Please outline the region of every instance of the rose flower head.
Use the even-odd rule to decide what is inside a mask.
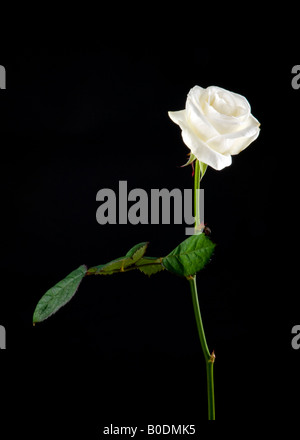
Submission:
[[[187,97],[185,109],[180,111],[167,112],[172,121],[179,125],[182,131],[182,137],[184,142],[190,149],[193,157],[217,170],[220,170],[232,164],[231,156],[238,154],[247,147],[258,137],[260,130],[260,124],[256,118],[251,114],[251,108],[249,103],[245,97],[216,86],[210,86],[205,89],[199,86],[195,86],[189,92]]]

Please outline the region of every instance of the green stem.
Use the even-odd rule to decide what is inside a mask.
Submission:
[[[210,354],[206,340],[205,335],[200,309],[197,292],[196,278],[195,276],[188,279],[190,286],[192,297],[193,306],[194,310],[197,327],[200,341],[203,353],[206,361],[210,360],[211,355]]]
[[[192,297],[193,306],[195,315],[198,332],[201,345],[204,356],[206,362],[207,382],[208,409],[208,420],[215,420],[215,411],[214,392],[214,388],[213,367],[215,358],[214,353],[210,354],[207,344],[203,325],[201,315],[197,291],[196,278],[195,276],[188,279],[190,286]]]
[[[200,164],[198,160],[196,160],[195,163],[194,185],[194,205],[195,225],[195,233],[197,230],[197,228],[200,224],[200,202],[197,189],[198,190],[200,190],[201,173],[200,168]]]
[[[208,347],[206,340],[200,309],[197,291],[196,274],[194,277],[188,278],[192,295],[192,299],[196,322],[201,345],[204,356],[206,362],[207,384],[208,408],[208,420],[215,420],[214,384],[213,368],[215,357],[214,352],[210,353]],[[200,163],[197,159],[195,162],[194,189],[194,204],[195,226],[195,233],[199,233],[198,229],[200,225],[200,202],[197,190],[198,188],[200,191],[201,172]]]

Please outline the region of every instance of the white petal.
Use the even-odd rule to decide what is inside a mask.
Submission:
[[[172,112],[170,111],[169,110],[168,115],[172,121],[181,127],[181,128],[186,125],[186,110],[182,110],[180,111],[176,111]]]
[[[202,95],[205,90],[205,89],[201,87],[196,85],[191,89],[190,90],[188,94],[188,98],[192,99],[195,102],[200,102],[200,99]]]
[[[189,147],[191,151],[196,157],[200,161],[205,163],[215,169],[220,170],[232,164],[231,156],[218,153],[218,152],[212,149],[204,142],[198,137],[195,134],[189,127],[187,127],[182,129],[182,137],[185,144]]]
[[[242,122],[239,117],[225,115],[220,113],[212,106],[210,106],[206,101],[204,104],[204,112],[212,126],[221,134],[225,134],[231,132],[237,131],[239,129]]]
[[[197,159],[203,162],[217,170],[220,170],[227,166],[231,165],[232,161],[230,155],[224,155],[217,152],[212,149],[203,141],[198,137],[188,123],[186,119],[186,110],[181,110],[183,111],[167,112],[172,121],[179,125],[182,131],[182,137],[185,144],[190,148],[191,152],[195,155]]]
[[[223,109],[225,115],[229,115],[241,118],[247,118],[251,112],[251,108],[249,103],[245,97],[241,95],[216,86],[210,86],[201,94],[201,99],[202,105],[205,100],[209,105],[214,106],[216,110],[219,104],[221,109]],[[226,110],[226,104],[228,107]]]
[[[260,130],[258,128],[257,133],[255,133],[252,137],[248,137],[242,138],[231,147],[231,153],[232,155],[236,155],[238,154],[246,148],[255,140],[256,140],[259,135]]]
[[[205,141],[220,134],[218,132],[211,124],[202,110],[201,106],[195,100],[195,95],[190,95],[189,93],[186,103],[186,117],[190,126],[191,126],[200,138]]]
[[[248,119],[247,124],[241,125],[240,129],[236,131],[229,133],[217,136],[208,140],[208,144],[210,147],[223,154],[237,154],[245,148],[246,148],[245,144],[247,139],[256,139],[259,133],[259,123],[251,114]],[[246,145],[248,146],[252,141]]]

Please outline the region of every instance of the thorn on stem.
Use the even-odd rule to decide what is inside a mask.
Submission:
[[[215,350],[213,350],[210,356],[210,358],[208,362],[213,363],[215,362],[215,358],[216,358],[214,351]]]

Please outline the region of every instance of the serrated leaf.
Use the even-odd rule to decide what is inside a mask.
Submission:
[[[87,271],[87,267],[83,265],[78,268],[69,274],[69,275],[59,282],[45,293],[38,303],[34,312],[33,319],[33,323],[39,322],[43,321],[56,312],[64,305],[69,302],[76,292],[81,282]]]
[[[140,271],[149,276],[156,273],[161,271],[165,269],[164,268],[161,263],[161,259],[160,258],[158,259],[154,257],[145,257],[140,259],[140,260],[136,262],[136,266]]]
[[[148,246],[149,242],[143,242],[138,244],[133,247],[127,252],[126,257],[130,258],[132,261],[134,263],[144,256],[145,253]]]
[[[124,270],[125,265],[126,261],[130,262],[129,258],[125,257],[121,257],[114,260],[113,260],[106,264],[98,266],[98,270],[95,273],[96,275],[101,274],[112,274]]]
[[[130,249],[124,257],[120,257],[105,264],[93,267],[88,270],[88,276],[93,274],[98,275],[109,275],[114,273],[119,272],[125,271],[125,269],[133,265],[145,254],[147,247],[149,243],[147,242],[143,242],[136,245]]]
[[[202,269],[209,261],[215,247],[215,245],[204,233],[191,236],[178,245],[170,254],[162,259],[162,263],[165,268],[171,272],[184,277],[192,276]]]

